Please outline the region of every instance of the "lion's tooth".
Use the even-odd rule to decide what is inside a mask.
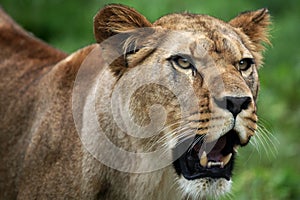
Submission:
[[[237,145],[233,147],[234,152],[237,153],[238,151],[238,147],[240,146]]]
[[[210,168],[211,168],[212,164],[212,162],[208,162],[207,167]]]
[[[204,167],[208,166],[207,165],[208,159],[207,160],[207,155],[205,151],[203,151],[203,152],[200,159],[200,165]]]
[[[229,154],[225,157],[222,159],[224,167],[228,162],[229,162],[232,156],[232,153]]]
[[[221,167],[223,164],[223,162],[216,162],[212,161],[214,162],[209,162],[209,166],[212,167],[217,166]]]

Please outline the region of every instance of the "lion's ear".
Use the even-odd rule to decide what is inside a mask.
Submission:
[[[270,17],[268,9],[264,8],[256,11],[246,12],[242,13],[235,18],[230,21],[229,23],[233,26],[237,28],[240,28],[250,39],[255,46],[257,51],[261,51],[265,47],[263,47],[262,43],[270,43],[268,37],[268,29],[271,22],[270,21]]]
[[[137,28],[151,27],[152,25],[145,17],[133,9],[122,5],[116,4],[112,4],[105,7],[97,13],[94,19],[94,34],[97,42],[100,43],[109,37],[119,33],[124,33]]]

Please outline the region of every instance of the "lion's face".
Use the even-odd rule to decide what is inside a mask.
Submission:
[[[198,197],[215,196],[229,192],[235,156],[239,147],[247,145],[257,128],[256,102],[259,86],[257,69],[261,63],[261,42],[266,41],[266,28],[268,24],[269,16],[266,10],[245,13],[227,23],[211,17],[202,15],[180,14],[167,15],[152,24],[132,9],[116,6],[103,11],[95,19],[95,31],[96,39],[101,42],[108,37],[118,33],[124,34],[122,47],[126,53],[124,57],[115,62],[111,70],[118,76],[118,80],[127,79],[127,88],[134,87],[134,78],[142,79],[150,76],[152,80],[134,92],[130,102],[130,115],[133,121],[140,126],[146,126],[152,123],[153,119],[150,112],[154,105],[160,105],[164,108],[165,114],[162,118],[164,122],[160,130],[159,139],[153,139],[172,149],[174,162],[173,166],[176,172],[181,189],[186,195]],[[138,77],[131,76],[133,70],[142,75]],[[141,31],[136,28],[146,28]]]

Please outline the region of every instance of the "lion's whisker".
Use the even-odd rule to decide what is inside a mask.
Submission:
[[[260,155],[261,151],[261,150],[256,137],[257,136],[253,137],[250,141],[250,143],[255,149],[259,154],[260,156],[261,154]]]
[[[268,144],[265,140],[262,135],[263,135],[263,133],[259,131],[259,130],[258,128],[258,133],[255,135],[257,136],[256,140],[257,138],[257,143],[260,148],[261,146],[265,153],[266,152],[268,155],[268,147],[267,149]]]
[[[277,144],[278,146],[279,142],[276,138],[272,133],[272,132],[267,129],[269,128],[266,128],[265,124],[269,124],[267,122],[262,119],[258,122],[258,127],[255,136],[250,141],[250,142],[260,154],[259,154],[261,157],[262,148],[268,157],[273,156],[271,157],[276,157],[276,156],[278,153]]]
[[[149,146],[148,150],[152,149],[155,145],[162,143],[162,144],[166,145],[170,139],[170,138],[175,139],[171,137],[173,137],[176,136],[177,138],[181,135],[176,135],[179,133],[184,131],[190,128],[185,126],[181,126],[176,128],[175,129],[168,133],[166,133],[161,137],[156,140],[149,140],[149,143],[148,141],[147,146]],[[185,136],[183,135],[185,134],[181,133],[182,137]],[[178,121],[177,125],[179,123]]]
[[[189,151],[199,142],[206,136],[204,135],[198,135],[199,137],[194,141],[193,142],[190,146],[188,150]]]
[[[270,131],[269,131],[262,125],[261,124],[258,128],[260,134],[259,134],[261,139],[265,145],[266,146],[265,148],[266,152],[268,155],[269,157],[269,152],[271,152],[272,156],[275,157],[278,153],[277,145],[275,144],[279,144],[279,142]]]
[[[179,125],[181,126],[177,127],[169,132],[164,133],[163,137],[159,138],[160,139],[165,139],[173,134],[175,133],[173,132],[180,132],[178,131],[182,128],[189,128],[187,127],[190,122],[189,121],[185,121],[181,120],[182,121],[176,121],[173,123],[166,126],[162,129],[161,128],[160,132],[164,132],[165,131],[169,128],[176,125],[181,124]]]
[[[187,140],[194,137],[193,131],[192,133],[190,130],[189,130],[182,132],[180,139],[178,139],[178,136],[171,140],[175,140],[176,142],[176,146],[180,145],[181,144]],[[161,146],[164,148],[165,148],[165,152],[164,153],[171,148],[167,143],[165,143]],[[185,139],[182,139],[183,138]]]

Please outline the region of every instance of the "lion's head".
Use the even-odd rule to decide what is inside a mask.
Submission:
[[[174,176],[183,192],[188,196],[203,197],[209,195],[216,196],[229,192],[235,156],[239,147],[247,145],[251,137],[255,135],[257,127],[256,101],[259,88],[258,69],[262,62],[263,42],[268,43],[267,30],[270,21],[267,9],[242,13],[228,23],[210,16],[185,13],[167,15],[152,23],[133,9],[119,5],[109,5],[96,15],[94,23],[94,31],[97,42],[102,45],[103,55],[112,56],[108,46],[113,44],[115,51],[119,51],[120,56],[110,61],[109,67],[114,76],[103,80],[114,82],[107,84],[114,89],[118,89],[118,101],[114,106],[122,109],[116,111],[123,119],[122,108],[129,113],[122,123],[115,122],[133,137],[142,137],[142,142],[133,142],[127,148],[137,152],[151,148],[155,149],[163,147],[172,149]],[[115,95],[111,93],[105,97],[111,100]],[[104,111],[101,116],[107,117]],[[128,119],[131,125],[126,125]],[[135,148],[133,144],[141,145]],[[147,140],[148,135],[151,139]]]

